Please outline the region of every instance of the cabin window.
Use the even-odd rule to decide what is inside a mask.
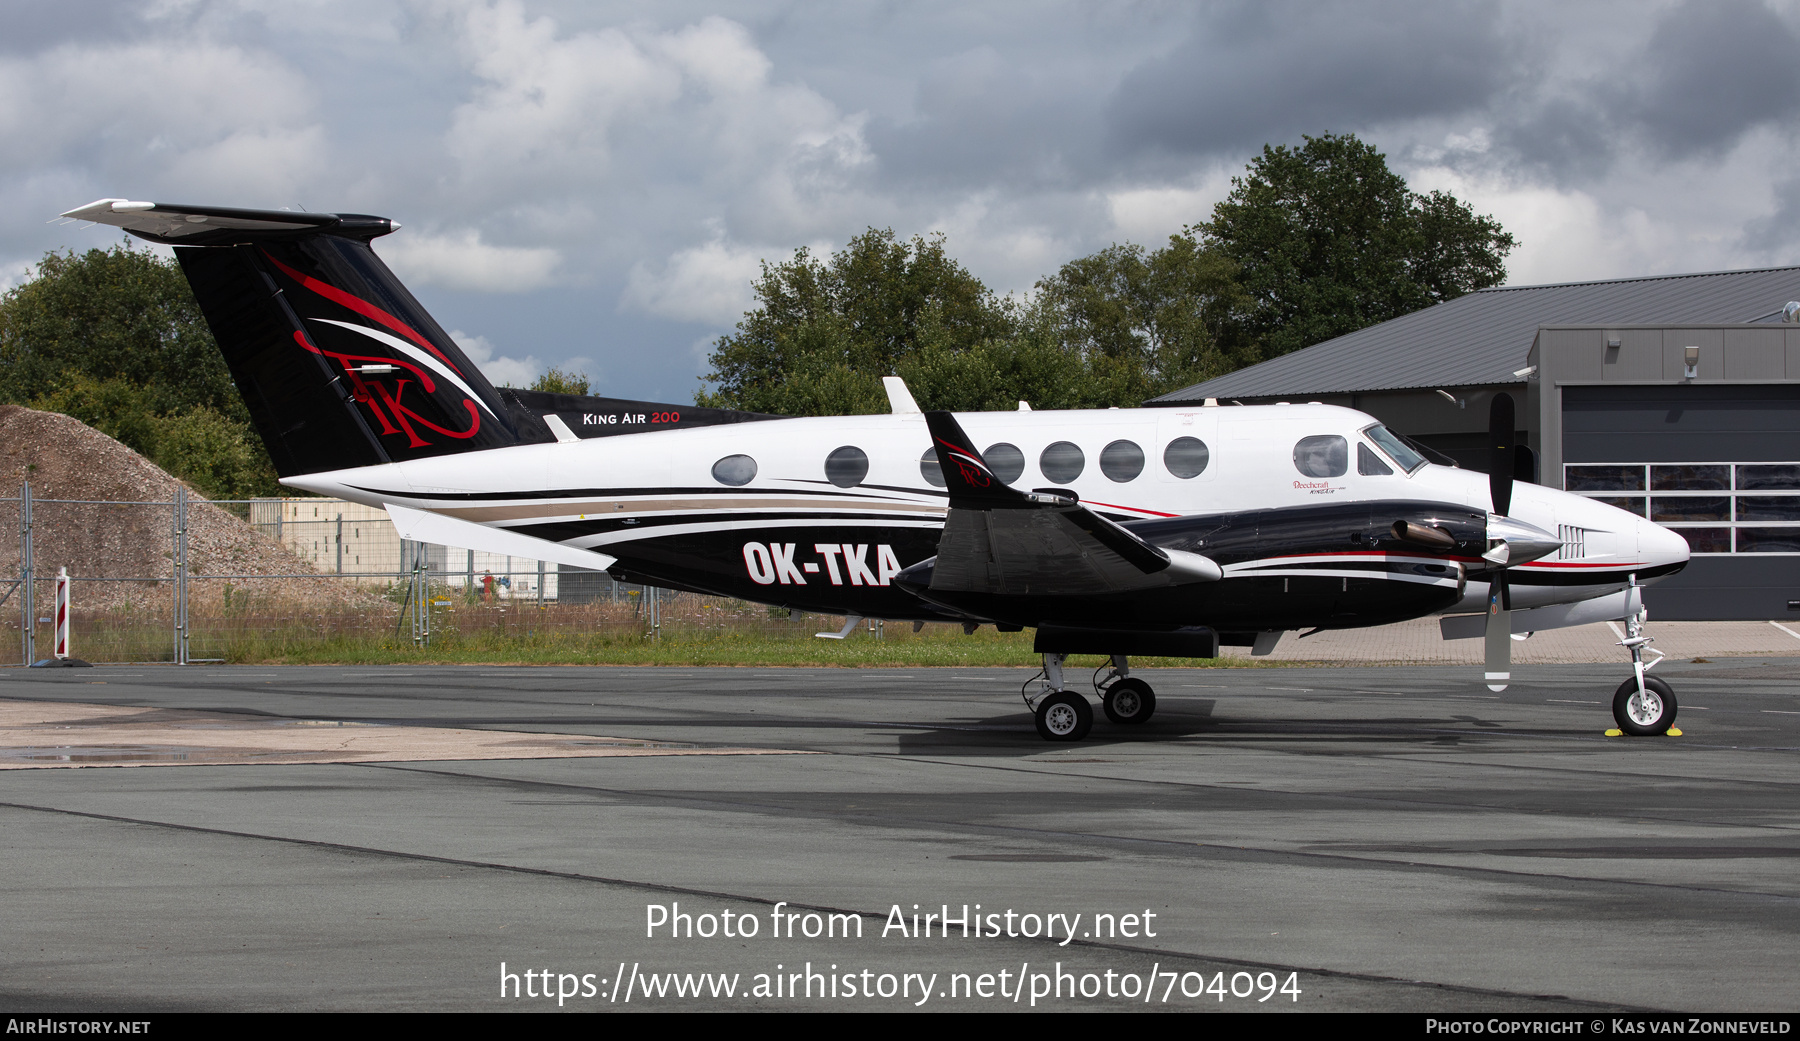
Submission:
[[[1045,478],[1056,484],[1067,484],[1079,478],[1085,466],[1085,456],[1079,447],[1070,442],[1060,441],[1047,446],[1040,455],[1040,470]]]
[[[844,446],[836,449],[829,454],[825,462],[825,476],[830,483],[841,488],[849,488],[860,484],[868,474],[869,462],[867,455],[861,449],[854,446]]]
[[[920,471],[925,481],[937,488],[946,488],[946,482],[937,453],[935,448],[928,448],[920,458]]]
[[[747,455],[735,454],[721,458],[712,466],[712,476],[720,483],[728,486],[739,487],[750,483],[755,477],[758,469],[755,460]]]
[[[1109,444],[1102,450],[1099,461],[1102,472],[1108,479],[1121,484],[1138,478],[1144,468],[1145,458],[1143,451],[1136,443],[1128,440],[1118,440]]]
[[[1172,440],[1165,449],[1163,456],[1165,467],[1172,475],[1184,479],[1191,479],[1204,472],[1210,461],[1210,454],[1207,444],[1189,435]]]
[[[1301,439],[1294,448],[1293,457],[1296,468],[1305,476],[1319,478],[1330,478],[1344,476],[1348,467],[1348,442],[1344,437],[1337,435],[1316,435]]]
[[[1020,448],[1008,443],[998,443],[987,448],[983,455],[992,472],[1005,483],[1012,484],[1022,476],[1025,468],[1025,458]]]
[[[1379,455],[1367,445],[1359,441],[1357,445],[1358,467],[1359,474],[1367,476],[1372,475],[1390,475],[1394,472],[1391,467],[1381,459]]]

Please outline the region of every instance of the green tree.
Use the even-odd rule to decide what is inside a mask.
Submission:
[[[212,497],[282,494],[273,468],[182,272],[176,263],[120,243],[108,250],[46,254],[30,279],[0,296],[0,400],[63,412],[110,434]]]
[[[712,391],[696,394],[697,404],[790,415],[869,414],[888,410],[880,380],[928,352],[942,361],[1012,337],[1017,327],[1016,307],[998,297],[945,252],[943,235],[899,241],[890,229],[870,229],[824,262],[802,247],[789,262],[764,265],[754,287],[758,305],[739,322],[735,333],[719,338],[710,357]],[[937,407],[930,393],[919,398],[923,406]]]
[[[1504,281],[1504,259],[1517,243],[1493,218],[1479,215],[1447,193],[1416,194],[1387,165],[1384,155],[1352,135],[1307,136],[1300,147],[1266,146],[1207,221],[1189,229],[1201,242],[1239,265],[1238,280],[1250,300],[1244,331],[1269,358]]]
[[[533,391],[579,395],[589,395],[591,383],[586,373],[568,373],[553,365],[529,385],[528,389]]]
[[[1138,400],[1231,371],[1248,361],[1239,315],[1249,301],[1237,284],[1237,265],[1214,245],[1201,243],[1192,233],[1171,236],[1166,246],[1153,252],[1134,244],[1116,245],[1073,261],[1037,284],[1040,305],[1047,310],[1066,349],[1088,360],[1090,368],[1107,369],[1143,387]]]

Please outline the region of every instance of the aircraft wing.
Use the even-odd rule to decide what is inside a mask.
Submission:
[[[949,508],[930,584],[932,591],[988,593],[1002,595],[1088,595],[1220,579],[1223,573],[1216,563],[1202,555],[1154,546],[1127,529],[1085,508],[1073,495],[1013,490],[994,474],[949,412],[926,412],[927,422],[949,491]]]

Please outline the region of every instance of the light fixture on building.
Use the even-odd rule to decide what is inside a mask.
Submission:
[[[1457,398],[1448,392],[1442,389],[1436,389],[1435,393],[1441,396],[1447,401],[1455,405],[1459,408],[1466,408],[1466,400]]]
[[[1690,379],[1697,378],[1697,370],[1700,348],[1694,344],[1684,347],[1685,367],[1685,378]]]
[[[1782,310],[1783,322],[1789,324],[1800,323],[1800,301],[1789,301]]]

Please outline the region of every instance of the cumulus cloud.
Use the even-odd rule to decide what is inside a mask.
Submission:
[[[1214,8],[1199,16],[1188,38],[1169,52],[1132,70],[1109,100],[1109,137],[1117,146],[1132,150],[1195,154],[1240,153],[1268,142],[1297,141],[1300,134],[1359,129],[1400,121],[1457,113],[1480,107],[1527,68],[1492,8],[1414,0],[1342,3],[1258,3]]]
[[[817,219],[822,196],[843,185],[843,172],[867,161],[859,123],[811,89],[770,79],[771,63],[743,25],[714,15],[670,31],[636,26],[569,32],[547,17],[530,18],[516,1],[471,8],[462,21],[462,45],[479,86],[454,112],[444,144],[463,186],[496,204],[527,213],[550,235],[575,235],[601,225],[609,232],[644,230],[647,223],[666,236],[673,217],[692,227],[692,212],[680,214],[680,204],[700,202],[705,216],[726,219],[754,234],[759,226],[778,226],[785,235]]]
[[[1297,143],[1301,133],[1355,132],[1381,149],[1418,190],[1443,187],[1503,222],[1524,243],[1509,263],[1515,282],[1751,266],[1800,259],[1786,232],[1799,218],[1800,7],[1745,0],[1435,2],[1392,0],[1103,6],[1055,0],[1031,8],[826,6],[799,18],[777,0],[725,6],[519,0],[344,0],[165,0],[148,6],[102,0],[102,14],[44,3],[0,6],[0,213],[0,258],[110,245],[115,232],[39,223],[70,206],[107,196],[380,212],[410,226],[374,244],[408,283],[464,294],[432,305],[463,328],[507,328],[513,354],[485,356],[522,383],[548,360],[602,358],[622,395],[684,397],[703,370],[705,347],[748,308],[758,259],[784,259],[803,243],[824,254],[869,227],[948,236],[949,251],[997,291],[1023,291],[1064,262],[1121,240],[1153,245],[1208,214],[1263,143]]]
[[[658,270],[641,263],[632,268],[621,301],[625,306],[679,321],[708,323],[720,326],[732,326],[754,303],[752,287],[766,252],[734,245],[720,238],[676,252]]]
[[[324,167],[323,136],[307,79],[271,54],[197,39],[177,47],[140,43],[97,45],[67,44],[33,55],[0,59],[0,176],[75,164],[116,184],[113,193],[172,187],[223,194],[234,199],[289,198]]]
[[[496,348],[486,337],[466,333],[460,330],[452,330],[449,334],[466,355],[480,370],[490,383],[496,386],[526,387],[547,369],[534,355],[518,358],[496,354]]]
[[[377,242],[377,249],[403,281],[458,290],[511,293],[533,290],[549,286],[561,257],[557,250],[544,247],[497,246],[483,242],[480,232],[471,229],[442,235],[420,234],[405,229]]]

